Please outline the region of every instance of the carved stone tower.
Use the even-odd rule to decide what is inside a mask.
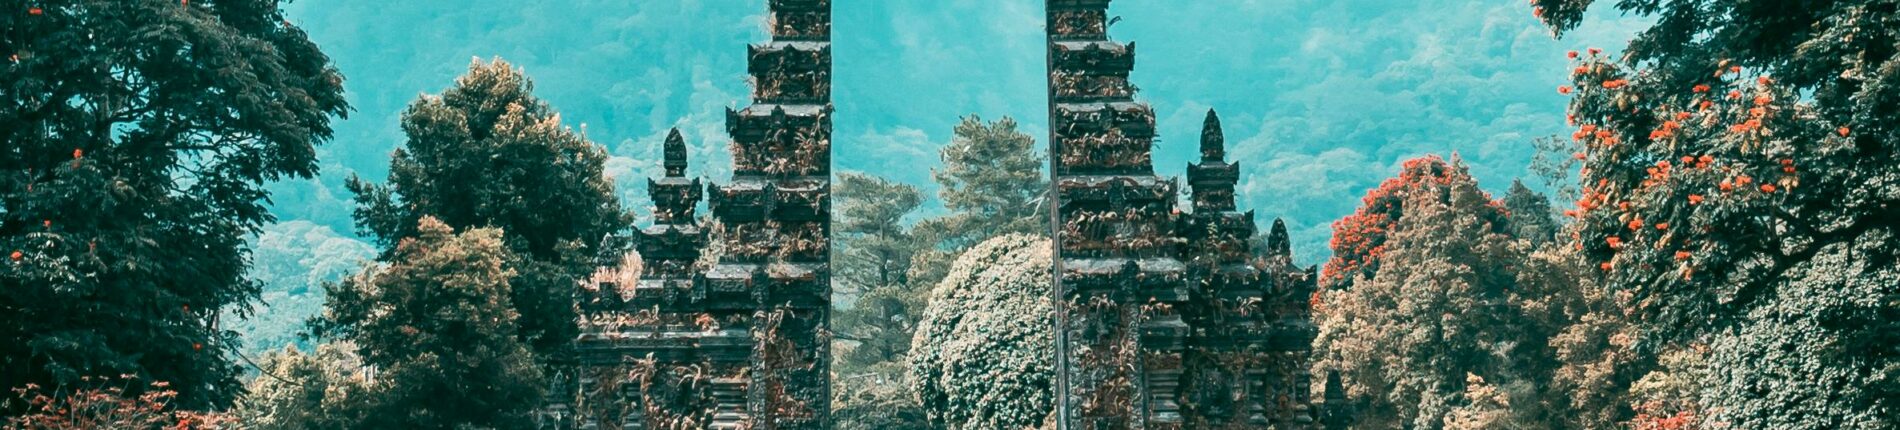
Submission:
[[[728,184],[703,186],[698,178],[686,179],[686,145],[676,129],[663,144],[665,176],[648,182],[655,224],[632,235],[639,259],[627,258],[625,240],[611,240],[603,253],[603,267],[580,296],[582,335],[575,341],[575,356],[561,364],[544,427],[647,429],[823,429],[829,427],[830,196],[831,66],[829,0],[769,0],[768,26],[773,40],[748,47],[748,72],[753,83],[753,106],[726,112],[735,175]],[[715,222],[703,226],[695,211],[705,195]]]
[[[714,428],[821,429],[829,426],[830,194],[832,113],[831,96],[831,0],[771,0],[767,24],[773,40],[748,48],[748,72],[753,82],[753,106],[727,112],[727,131],[732,140],[734,177],[729,185],[713,185],[710,206],[720,228],[722,254],[704,278],[717,315],[743,321],[754,341],[749,369],[742,373],[747,402],[750,421],[715,421]],[[737,392],[737,383],[727,385]]]
[[[1312,270],[1293,267],[1286,249],[1284,225],[1275,221],[1278,243],[1269,245],[1266,255],[1256,255],[1250,244],[1257,230],[1251,212],[1237,212],[1235,196],[1240,166],[1225,161],[1225,143],[1218,116],[1209,111],[1200,141],[1201,160],[1188,167],[1190,213],[1175,208],[1180,191],[1176,181],[1155,175],[1150,157],[1156,131],[1153,109],[1135,99],[1128,77],[1134,66],[1134,45],[1111,41],[1107,34],[1109,0],[1047,0],[1052,171],[1056,245],[1057,419],[1064,429],[1309,428],[1312,423],[1305,355],[1313,337],[1306,300],[1313,282]]]
[[[1179,311],[1189,297],[1187,268],[1180,258],[1184,242],[1175,230],[1181,214],[1175,207],[1178,183],[1154,175],[1150,152],[1155,132],[1153,110],[1135,99],[1128,77],[1134,65],[1134,47],[1107,39],[1107,0],[1048,0],[1051,154],[1054,177],[1056,264],[1058,419],[1070,429],[1180,428],[1184,423],[1180,386],[1190,329]]]

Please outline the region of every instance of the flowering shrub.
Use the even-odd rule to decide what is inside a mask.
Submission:
[[[9,430],[113,429],[221,429],[234,422],[227,415],[175,409],[174,401],[179,393],[170,388],[170,384],[162,381],[147,383],[130,374],[114,378],[85,378],[78,387],[52,389],[32,384],[12,389],[13,396],[5,401],[8,410],[18,408],[25,413],[7,419],[2,428]]]

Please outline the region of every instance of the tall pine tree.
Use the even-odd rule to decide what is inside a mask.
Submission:
[[[61,387],[91,376],[130,374],[166,382],[179,393],[176,405],[193,408],[226,404],[240,388],[231,355],[237,339],[218,319],[221,310],[251,304],[259,288],[243,276],[248,265],[242,242],[272,218],[264,206],[267,181],[311,176],[317,170],[315,145],[331,137],[331,118],[347,112],[340,73],[302,31],[286,22],[275,0],[168,1],[138,0],[7,1],[0,8],[0,387]]]
[[[927,245],[915,237],[902,219],[916,210],[924,197],[915,187],[857,173],[841,173],[835,189],[837,202],[835,272],[836,291],[852,296],[850,305],[839,308],[833,319],[835,365],[834,413],[840,429],[878,429],[891,430],[923,427],[924,412],[904,387],[902,359],[909,352],[912,335],[924,309],[925,289],[912,287],[908,274],[913,256]]]

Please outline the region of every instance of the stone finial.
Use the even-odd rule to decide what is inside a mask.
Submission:
[[[686,146],[678,128],[670,129],[663,145],[663,165],[666,177],[683,177],[688,166]]]
[[[1200,150],[1204,161],[1218,161],[1224,159],[1224,136],[1218,116],[1214,110],[1210,109],[1205,118],[1201,137]]]
[[[1266,250],[1269,255],[1279,257],[1291,257],[1289,233],[1283,219],[1276,218],[1272,226],[1266,239]]]

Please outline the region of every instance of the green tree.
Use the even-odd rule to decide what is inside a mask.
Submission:
[[[1502,202],[1508,214],[1514,237],[1530,240],[1533,245],[1542,245],[1556,240],[1562,226],[1554,217],[1549,198],[1526,187],[1521,180],[1513,181]]]
[[[1051,327],[1050,281],[1053,246],[1048,238],[1022,234],[1009,234],[986,241],[961,254],[945,279],[932,290],[930,303],[916,332],[909,360],[910,388],[928,410],[931,420],[953,430],[1013,430],[1043,425],[1054,408],[1053,367],[1048,357],[1054,342]]]
[[[1034,138],[1017,130],[1017,123],[1009,117],[987,123],[972,114],[954,128],[952,141],[940,151],[943,167],[933,171],[933,178],[942,186],[939,194],[945,206],[954,214],[921,227],[931,229],[953,248],[959,250],[992,237],[1010,233],[1046,234],[1048,226],[1043,197],[1049,186],[1043,172],[1045,161],[1039,153]]]
[[[387,253],[404,238],[413,237],[418,220],[429,215],[456,229],[495,227],[506,232],[506,242],[520,259],[509,264],[519,277],[511,281],[513,301],[522,315],[520,336],[542,352],[561,347],[577,333],[571,293],[577,279],[592,270],[589,253],[607,233],[624,228],[630,219],[619,207],[611,182],[602,174],[606,154],[582,135],[563,125],[550,106],[532,95],[533,84],[522,71],[501,60],[486,62],[476,59],[467,73],[439,96],[422,96],[402,116],[402,127],[408,140],[392,157],[389,185],[377,185],[352,177],[347,186],[356,194],[358,227],[379,241]]]
[[[1579,128],[1573,135],[1582,163],[1582,196],[1574,211],[1583,258],[1598,268],[1612,295],[1627,297],[1636,353],[1654,358],[1668,351],[1707,345],[1712,381],[1691,398],[1710,420],[1739,428],[1900,428],[1900,336],[1900,254],[1894,238],[1900,224],[1900,100],[1900,26],[1891,3],[1876,1],[1675,1],[1617,2],[1622,11],[1658,18],[1616,57],[1593,50],[1577,58],[1570,111]],[[1538,0],[1538,13],[1559,33],[1575,28],[1591,0]]]
[[[918,221],[910,231],[912,238],[922,245],[914,255],[906,273],[913,290],[921,294],[936,286],[949,272],[951,265],[964,250],[979,242],[1010,233],[1046,234],[1048,227],[1043,197],[1049,187],[1043,168],[1045,164],[1031,137],[1016,130],[1016,122],[1006,117],[996,122],[985,122],[975,116],[966,117],[954,130],[953,141],[939,152],[945,167],[932,173],[941,188],[939,195],[950,214]]]
[[[342,430],[360,428],[374,398],[369,370],[350,342],[318,344],[314,353],[305,353],[294,347],[286,347],[266,355],[260,363],[260,374],[247,385],[247,395],[240,399],[232,413],[244,428],[258,430],[310,430],[327,429]]]
[[[835,417],[841,429],[889,429],[924,428],[924,413],[904,387],[902,359],[907,355],[927,290],[909,283],[908,271],[913,256],[926,244],[914,238],[902,220],[921,204],[923,196],[915,187],[861,174],[843,173],[835,187],[837,251],[834,261],[834,284],[837,292],[856,299],[839,309],[832,319],[836,359]]]
[[[1340,225],[1379,225],[1379,244],[1360,261],[1355,279],[1320,293],[1319,301],[1316,373],[1339,370],[1349,394],[1360,401],[1360,423],[1368,428],[1510,428],[1498,422],[1540,429],[1547,418],[1535,405],[1543,398],[1543,381],[1554,366],[1546,347],[1553,330],[1530,314],[1541,295],[1520,286],[1517,274],[1526,257],[1527,244],[1512,236],[1513,229],[1496,202],[1483,192],[1460,162],[1446,163],[1434,157],[1411,161],[1398,179],[1370,192],[1367,209],[1355,217],[1404,215],[1389,223],[1344,222]],[[1338,242],[1351,246],[1364,239]],[[1353,272],[1342,267],[1329,273]],[[1531,406],[1511,410],[1506,405]]]
[[[402,241],[390,252],[385,266],[372,268],[341,283],[326,286],[329,299],[323,318],[312,322],[318,336],[353,342],[361,348],[363,363],[377,369],[372,405],[364,415],[363,428],[519,428],[527,425],[526,413],[540,403],[544,388],[543,376],[526,343],[516,337],[518,314],[510,301],[511,257],[499,229],[484,228],[456,234],[451,227],[429,216],[419,221],[416,236]]]
[[[283,178],[308,178],[317,170],[315,146],[331,136],[331,118],[347,113],[339,72],[301,30],[287,23],[274,1],[175,2],[107,0],[8,1],[0,14],[0,151],[0,370],[0,386],[15,388],[31,384],[55,390],[89,376],[132,374],[167,383],[178,392],[174,405],[192,408],[226,405],[241,388],[230,354],[238,344],[233,333],[217,324],[220,309],[242,307],[257,297],[258,285],[247,280],[243,240],[273,218],[264,207],[266,183]]]

